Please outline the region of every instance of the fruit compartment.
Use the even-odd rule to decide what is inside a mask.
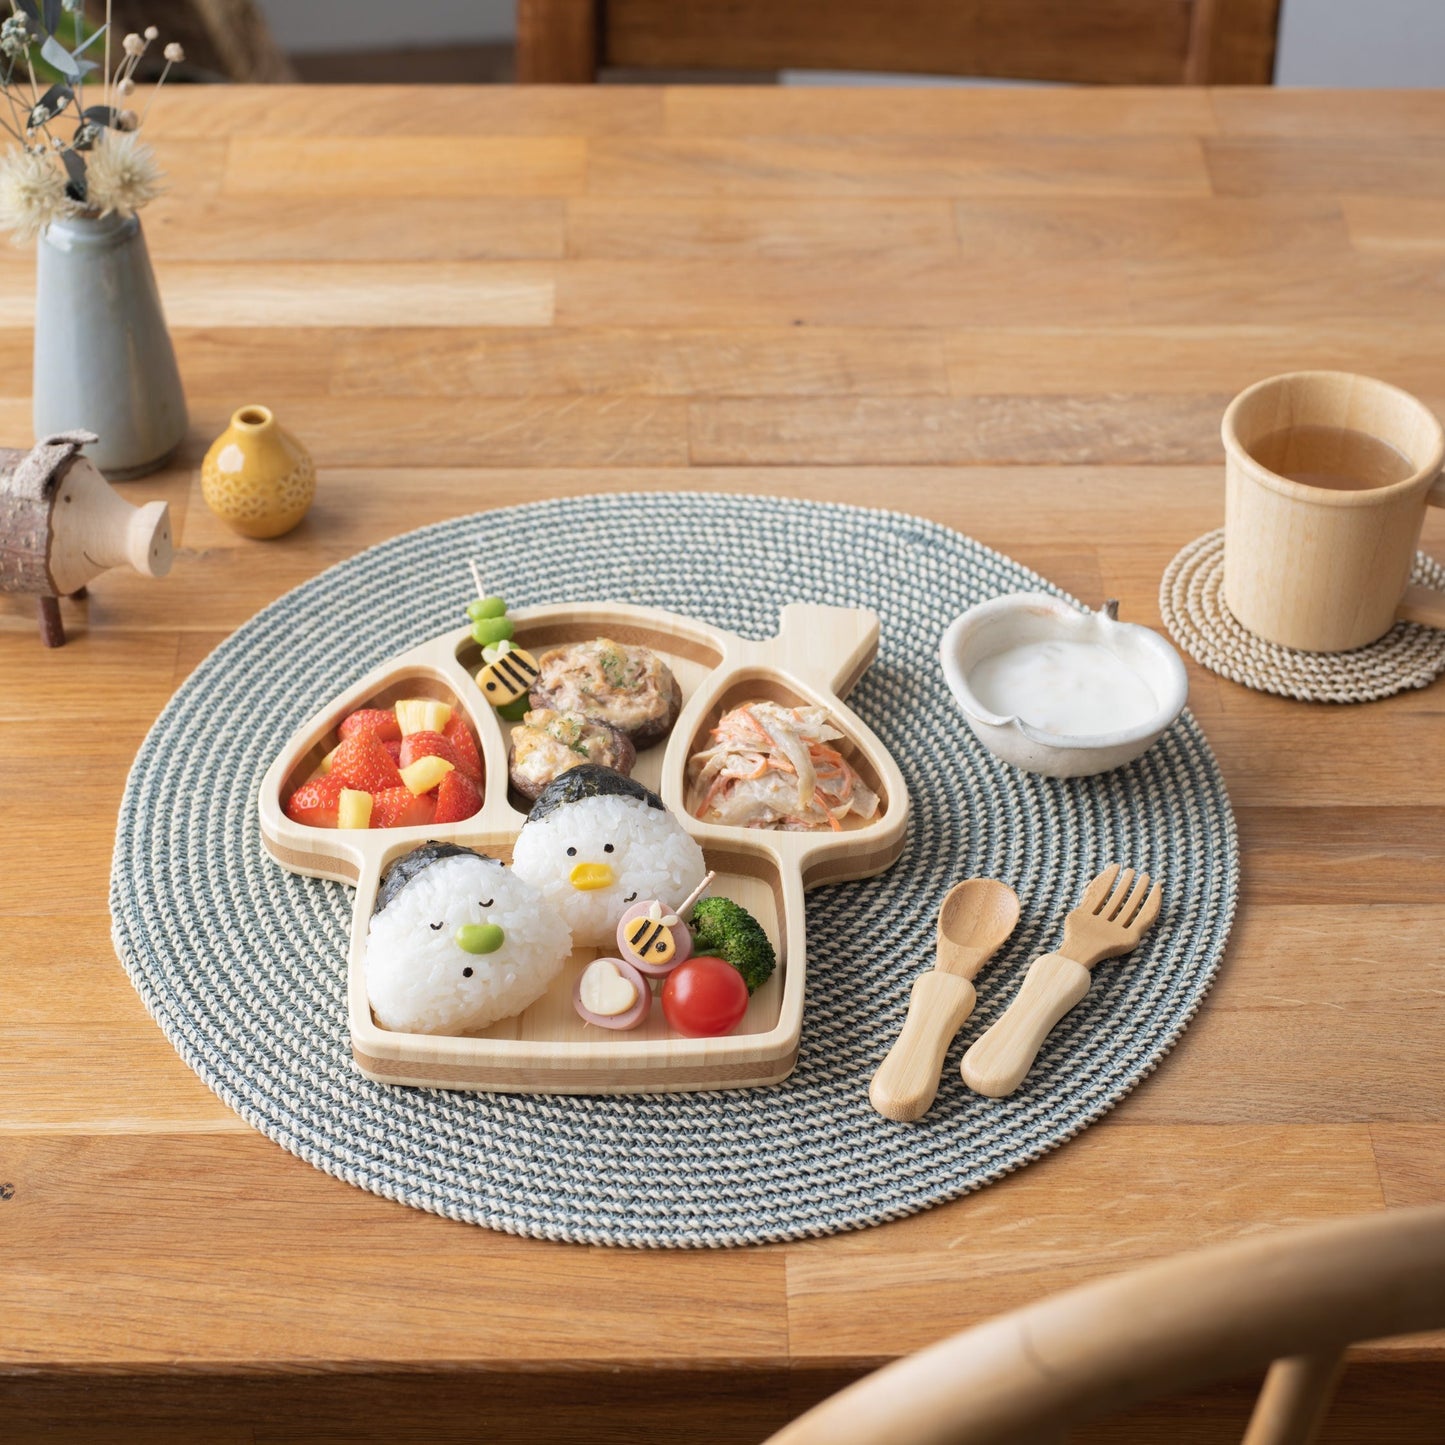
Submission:
[[[281,804],[298,788],[315,774],[322,760],[340,741],[337,729],[342,721],[353,712],[365,709],[392,709],[397,701],[408,698],[428,698],[446,703],[465,719],[476,737],[479,731],[476,722],[449,682],[439,674],[413,669],[395,676],[383,688],[332,716],[328,727],[294,762],[280,781],[278,793]],[[486,781],[486,758],[482,757],[483,787]]]

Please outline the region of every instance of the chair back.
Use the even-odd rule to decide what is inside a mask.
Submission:
[[[1180,1392],[1270,1366],[1244,1445],[1307,1445],[1323,1418],[1348,1344],[1445,1326],[1445,1206],[1430,1206],[1293,1229],[1182,1256],[1066,1292],[968,1330],[869,1376],[825,1401],[774,1436],[768,1445],[1017,1445],[1059,1440],[1068,1426],[1150,1398]]]
[[[557,83],[592,82],[602,67],[642,71],[776,72],[793,69],[921,73],[1071,82],[1147,85],[1194,84],[1269,84],[1272,79],[1280,0],[886,0],[596,0],[518,0],[517,75],[521,81]]]

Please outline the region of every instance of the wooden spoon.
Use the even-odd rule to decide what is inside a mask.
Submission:
[[[915,1121],[929,1108],[937,1092],[947,1048],[974,1008],[976,994],[971,980],[1013,931],[1021,910],[1015,890],[995,879],[968,879],[956,885],[945,898],[938,918],[937,953],[934,969],[915,979],[902,1032],[872,1080],[869,1099],[878,1112],[897,1121]]]

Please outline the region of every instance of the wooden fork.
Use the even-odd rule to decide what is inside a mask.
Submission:
[[[1066,916],[1062,951],[1041,956],[1031,965],[1018,994],[1003,1015],[967,1051],[960,1066],[963,1080],[973,1091],[993,1098],[1012,1094],[1025,1077],[1050,1030],[1087,993],[1094,964],[1130,952],[1157,918],[1161,904],[1161,885],[1156,882],[1150,890],[1150,877],[1113,864],[1093,879],[1078,906]]]

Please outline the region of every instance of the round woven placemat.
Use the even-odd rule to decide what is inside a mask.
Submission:
[[[1176,555],[1162,576],[1159,601],[1164,623],[1179,645],[1203,667],[1246,687],[1304,701],[1348,703],[1375,701],[1406,690],[1426,687],[1445,670],[1445,631],[1402,621],[1372,645],[1341,653],[1307,653],[1268,642],[1245,629],[1230,612],[1224,598],[1224,532],[1222,528],[1197,538]],[[1423,553],[1418,553],[1411,581],[1438,589],[1445,588],[1445,568]]]
[[[946,622],[969,605],[1009,590],[1051,588],[1023,567],[943,527],[903,515],[799,501],[693,494],[564,499],[462,518],[397,538],[330,569],[265,609],[217,649],[176,694],[139,750],[120,811],[111,893],[116,947],[139,993],[179,1053],[216,1093],[259,1130],[324,1171],[404,1203],[516,1233],[566,1240],[646,1246],[718,1246],[822,1235],[903,1216],[985,1185],[1068,1140],[1107,1111],[1158,1064],[1194,1014],[1217,969],[1235,906],[1238,862],[1233,819],[1211,750],[1188,714],[1137,764],[1094,780],[1058,781],[1024,775],[995,760],[972,739],[946,690],[935,654]],[[374,665],[456,625],[470,592],[463,562],[485,557],[488,583],[515,605],[618,598],[677,610],[755,638],[773,634],[782,601],[873,606],[883,619],[882,651],[851,700],[901,764],[914,805],[902,860],[880,879],[821,888],[807,896],[809,958],[802,1051],[796,1072],[779,1086],[712,1093],[614,1097],[491,1095],[390,1087],[363,1080],[350,1060],[344,991],[351,890],[287,873],[262,853],[256,807],[260,777],[296,726]],[[957,1078],[960,1051],[1001,1013],[1032,957],[1057,945],[1065,915],[1092,874],[1116,858],[1163,875],[1166,907],[1156,927],[1130,958],[1098,968],[1090,994],[1051,1038],[1022,1089],[1004,1102],[973,1096]],[[980,978],[978,1010],[951,1051],[937,1103],[919,1124],[892,1124],[870,1109],[867,1084],[902,1024],[911,979],[932,962],[935,915],[948,886],[968,875],[1001,877],[1018,888],[1024,912],[1015,936]]]

